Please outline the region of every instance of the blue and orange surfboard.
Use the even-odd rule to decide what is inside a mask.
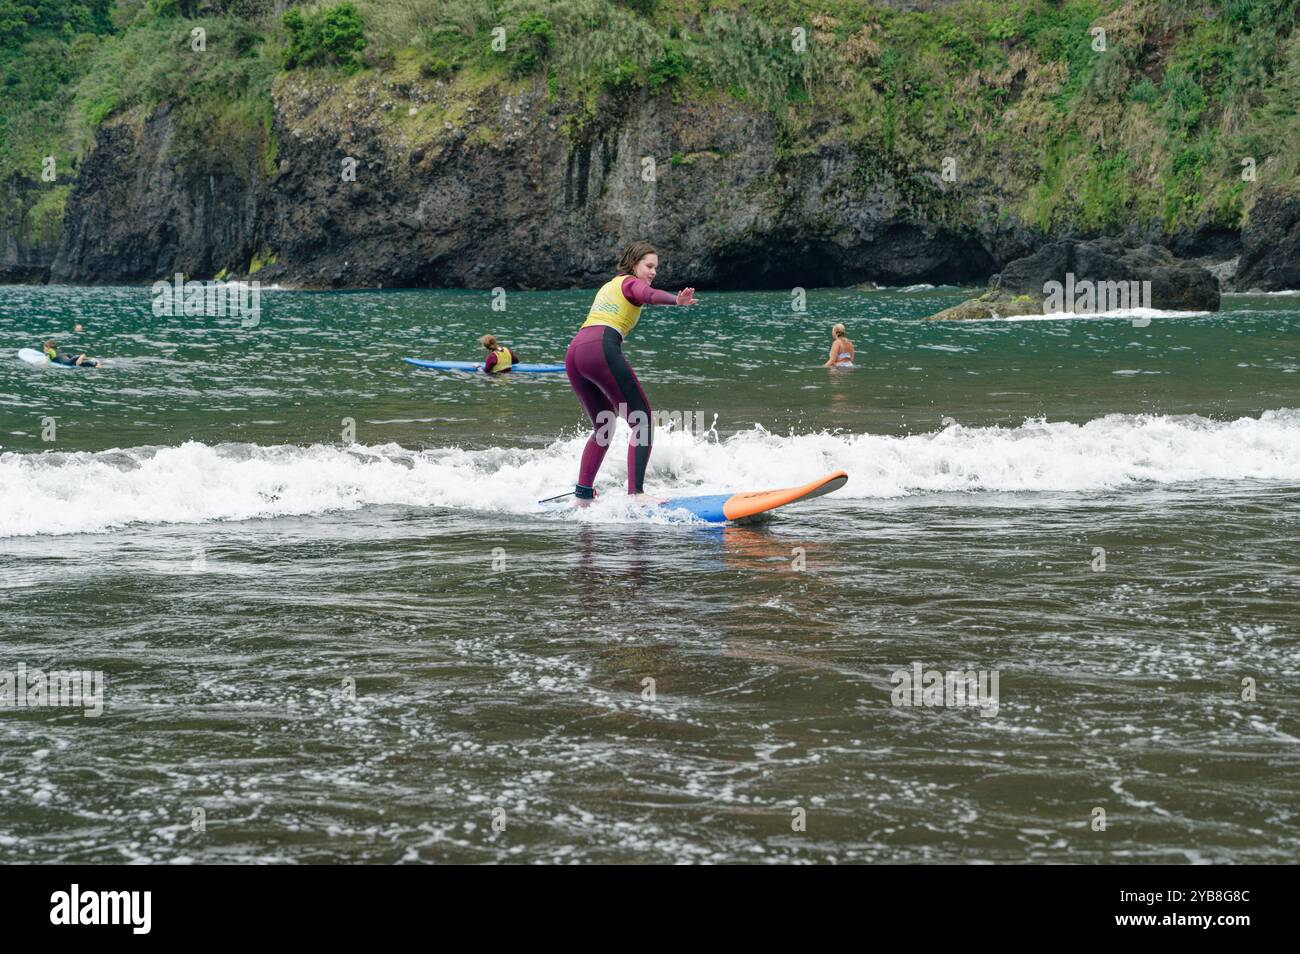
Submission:
[[[685,511],[698,519],[714,523],[733,522],[748,522],[764,518],[777,508],[821,496],[839,489],[848,481],[847,472],[840,470],[801,486],[763,491],[671,498],[658,506],[663,510]]]

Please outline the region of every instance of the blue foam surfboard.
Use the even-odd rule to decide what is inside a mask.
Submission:
[[[445,361],[418,359],[406,357],[402,359],[407,363],[423,368],[443,370],[452,370],[468,372],[483,371],[483,364],[464,361]],[[512,365],[510,372],[537,373],[556,373],[565,371],[564,365],[544,365],[520,363]]]

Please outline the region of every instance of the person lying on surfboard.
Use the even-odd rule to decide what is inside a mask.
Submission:
[[[48,340],[44,346],[44,353],[51,363],[69,366],[73,366],[97,368],[101,366],[101,362],[95,359],[87,358],[85,354],[75,355],[68,353],[58,353],[56,341]]]
[[[674,295],[651,287],[658,268],[657,250],[646,241],[637,241],[628,246],[617,261],[616,274],[597,291],[586,320],[570,342],[564,363],[570,384],[595,428],[583,451],[575,493],[579,506],[586,506],[595,496],[594,483],[612,435],[614,415],[623,417],[633,431],[628,450],[628,491],[640,504],[661,502],[644,493],[644,479],[653,441],[653,415],[647,398],[622,351],[622,342],[639,320],[642,308],[647,305],[695,305],[694,288],[686,287]]]
[[[481,343],[487,349],[488,353],[483,369],[486,373],[504,373],[510,371],[512,365],[519,362],[517,355],[507,347],[498,345],[496,337],[491,334],[486,334],[481,339]]]
[[[851,341],[846,337],[845,326],[841,323],[834,326],[832,330],[834,336],[829,358],[823,367],[853,367],[854,347]]]

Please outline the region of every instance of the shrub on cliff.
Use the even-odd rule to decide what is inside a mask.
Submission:
[[[180,0],[148,0],[147,8],[151,14],[160,19],[171,18],[179,18],[182,14]]]
[[[26,40],[40,33],[56,33],[70,40],[80,33],[102,33],[111,31],[112,0],[81,0],[75,3],[64,0],[0,0],[0,49],[16,49]]]
[[[447,79],[455,70],[455,65],[442,58],[428,54],[420,63],[420,73],[423,77],[435,79]]]
[[[511,74],[516,77],[522,77],[532,74],[547,57],[555,40],[554,28],[547,19],[538,15],[529,15],[522,20],[516,31],[515,45],[519,47],[511,62]]]
[[[677,85],[685,79],[687,72],[687,63],[679,42],[670,40],[665,42],[663,52],[651,64],[649,70],[649,88],[652,93],[657,93],[663,88]]]
[[[361,54],[366,45],[363,18],[351,3],[344,2],[335,6],[311,11],[305,14],[294,8],[284,14],[282,22],[289,35],[285,53],[285,64],[288,69],[304,66],[337,65],[352,73],[362,68]]]

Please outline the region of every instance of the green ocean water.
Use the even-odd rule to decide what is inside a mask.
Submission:
[[[793,485],[841,468],[851,476],[843,490],[752,527],[707,527],[649,517],[626,503],[625,432],[602,466],[599,505],[580,514],[536,505],[572,487],[587,425],[563,375],[475,376],[413,369],[402,356],[473,360],[490,330],[530,362],[560,362],[594,290],[507,294],[503,311],[483,292],[263,293],[256,327],[228,318],[154,317],[148,288],[5,288],[0,304],[0,672],[71,669],[105,674],[102,716],[71,707],[0,706],[0,843],[10,861],[564,862],[1293,861],[1300,843],[1297,604],[1300,592],[1300,295],[1227,296],[1218,315],[1147,314],[951,324],[920,319],[967,296],[961,289],[811,290],[803,313],[783,293],[708,293],[694,309],[648,309],[624,348],[653,405],[702,426],[658,431],[646,487],[653,492],[712,493]],[[998,674],[997,706],[897,705],[896,676],[920,669]],[[48,338],[109,361],[101,371],[31,368],[13,355]],[[845,322],[859,358],[853,371],[822,369],[833,323]]]

